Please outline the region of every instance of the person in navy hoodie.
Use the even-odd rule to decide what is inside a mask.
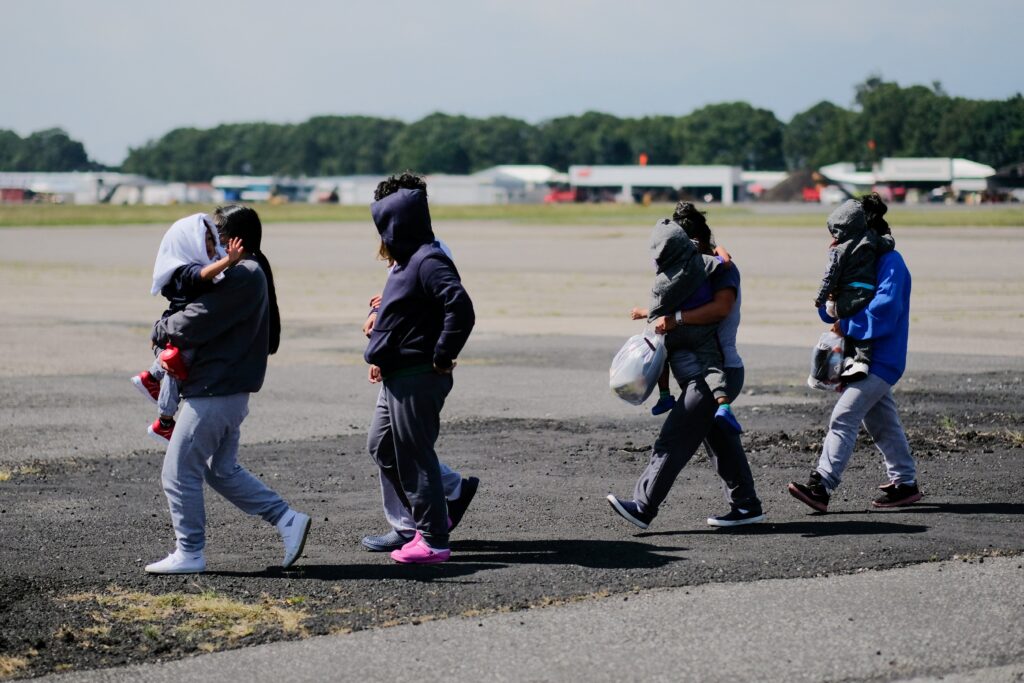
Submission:
[[[880,486],[881,494],[871,502],[873,506],[883,508],[904,506],[917,502],[922,496],[917,482],[916,467],[905,432],[900,421],[892,390],[903,374],[906,362],[910,314],[911,275],[899,251],[889,251],[878,258],[876,294],[867,307],[838,322],[841,333],[856,340],[870,341],[873,346],[870,371],[866,378],[847,383],[833,410],[820,457],[806,484],[791,482],[787,488],[793,496],[818,512],[826,512],[831,495],[839,485],[853,452],[861,422],[881,452],[887,470],[888,482]],[[875,192],[861,202],[868,227],[881,234],[888,234],[888,225],[883,217],[888,207]],[[818,314],[824,322],[835,324],[836,319],[828,315],[822,305]]]
[[[450,520],[435,445],[440,425],[440,413],[453,385],[452,371],[476,321],[473,306],[452,260],[436,244],[431,225],[425,181],[409,172],[379,183],[370,209],[385,253],[396,262],[382,293],[379,311],[363,358],[370,364],[369,380],[382,385],[368,435],[368,449],[382,476],[388,479],[411,512],[417,530],[412,540],[390,554],[399,563],[434,564],[450,559],[449,537]]]

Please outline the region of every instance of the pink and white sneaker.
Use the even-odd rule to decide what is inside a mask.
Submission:
[[[397,562],[405,564],[434,564],[446,562],[450,557],[450,549],[433,549],[424,540],[418,531],[413,538],[400,549],[391,552],[391,558]]]

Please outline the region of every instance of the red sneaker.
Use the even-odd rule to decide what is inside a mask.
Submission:
[[[166,363],[170,375],[180,381],[185,381],[188,376],[188,369],[180,351],[178,348],[168,344],[164,350],[160,353],[160,359]]]
[[[131,382],[145,398],[149,399],[155,405],[158,401],[160,386],[160,382],[155,379],[148,371],[144,371],[135,376],[131,377]]]
[[[148,428],[147,431],[151,438],[164,445],[169,444],[175,425],[173,418],[168,426],[164,427],[158,417]]]

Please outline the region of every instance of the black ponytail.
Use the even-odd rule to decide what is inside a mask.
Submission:
[[[270,319],[269,342],[269,353],[274,354],[279,350],[281,331],[281,322],[272,270],[269,261],[261,250],[262,232],[261,222],[256,211],[250,207],[238,205],[227,205],[216,209],[214,213],[214,222],[220,232],[222,244],[226,244],[228,239],[236,237],[240,238],[246,251],[257,261],[266,278]]]
[[[884,201],[877,192],[872,192],[862,198],[861,203],[866,217],[867,225],[878,234],[883,236],[891,234],[891,230],[887,222],[884,217],[887,211],[887,206]]]
[[[696,240],[700,247],[700,251],[706,253],[712,253],[715,246],[713,237],[704,212],[698,210],[692,202],[682,201],[677,203],[671,219],[680,226],[692,240]]]

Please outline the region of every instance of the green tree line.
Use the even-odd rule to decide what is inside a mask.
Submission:
[[[469,173],[498,164],[545,164],[565,171],[570,164],[632,164],[644,153],[650,164],[729,164],[752,170],[806,169],[844,160],[866,165],[882,157],[950,156],[967,158],[997,167],[1024,160],[1024,98],[1019,94],[1005,100],[972,100],[948,95],[939,84],[904,87],[876,76],[856,86],[853,104],[847,108],[824,100],[783,123],[770,111],[742,102],[711,104],[685,115],[624,118],[597,112],[554,118],[534,124],[508,117],[476,118],[436,113],[413,123],[365,116],[320,116],[298,124],[227,124],[208,129],[180,128],[129,152],[120,170],[168,180],[205,181],[218,174],[315,175],[378,174],[407,168],[426,173]],[[76,170],[89,163],[82,148],[60,131],[36,132],[23,140],[8,131],[0,131],[0,170]],[[55,149],[39,147],[48,140]]]

